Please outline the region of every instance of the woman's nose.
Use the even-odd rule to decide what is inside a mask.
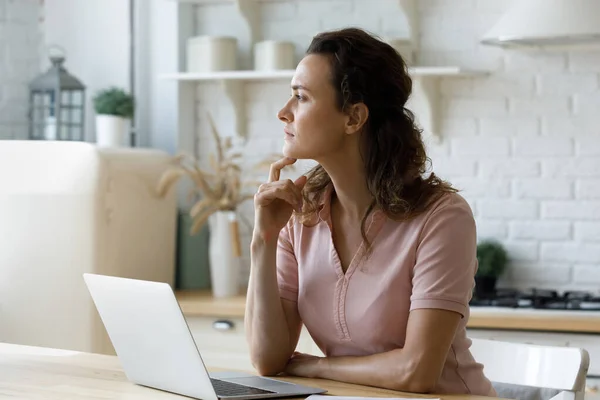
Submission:
[[[293,118],[293,116],[289,109],[289,102],[285,104],[285,105],[277,114],[277,118],[283,122],[288,123],[292,122]]]

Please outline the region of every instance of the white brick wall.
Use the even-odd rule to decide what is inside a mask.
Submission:
[[[574,223],[575,234],[575,238],[580,242],[600,242],[600,224],[594,221],[585,221],[580,222],[578,221]]]
[[[566,179],[558,180],[560,179],[547,179],[543,178],[539,179],[524,178],[526,179],[517,179],[513,180],[514,188],[514,197],[519,198],[550,199],[568,199],[573,197],[573,182]]]
[[[568,221],[526,220],[521,220],[517,221],[511,221],[509,224],[510,237],[514,240],[554,241],[561,240],[563,241],[571,239],[571,225]]]
[[[459,65],[463,67],[489,69],[489,76],[475,78],[445,79],[441,81],[441,143],[429,148],[435,172],[455,184],[472,206],[476,217],[479,238],[497,238],[507,246],[512,262],[504,283],[521,287],[582,288],[600,280],[600,128],[600,51],[544,52],[507,51],[480,45],[478,39],[500,16],[510,2],[502,0],[419,0],[420,47],[416,53],[417,65]],[[262,39],[293,40],[300,58],[312,35],[320,30],[356,24],[383,36],[403,35],[407,32],[397,0],[311,0],[259,1]],[[282,144],[281,126],[274,116],[289,94],[288,83],[249,83],[245,90],[250,136],[248,147],[254,160],[264,153],[280,150]],[[197,7],[197,33],[244,35],[222,21],[232,18],[233,6],[212,4]],[[201,84],[198,93],[199,104],[205,109],[220,110],[224,105],[210,84]],[[205,123],[198,123],[201,155],[211,150]],[[224,114],[219,113],[221,127],[229,126]],[[242,209],[251,219],[252,207],[248,204]],[[304,162],[294,176],[312,164]]]
[[[568,156],[572,155],[573,151],[573,144],[571,138],[555,137],[527,137],[523,138],[514,138],[514,153],[515,157],[545,157]]]
[[[27,86],[30,80],[40,72],[40,47],[42,43],[42,31],[40,25],[42,14],[41,0],[0,0],[0,139],[27,139],[27,109],[28,93]]]

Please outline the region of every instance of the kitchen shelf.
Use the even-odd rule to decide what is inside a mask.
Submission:
[[[235,0],[167,0],[169,1],[181,3],[186,3],[198,5],[217,4],[225,4],[234,3],[237,1]],[[248,0],[251,1],[257,2],[261,0]],[[285,0],[270,0],[273,1],[287,1]],[[240,0],[243,1],[249,1],[247,0]]]
[[[290,79],[293,77],[295,70],[290,70],[259,71],[251,70],[244,70],[222,71],[203,73],[180,73],[164,74],[158,75],[162,79],[176,80],[183,81],[209,81],[232,80],[252,81],[257,80],[267,80]],[[409,73],[413,78],[426,77],[464,77],[488,74],[485,71],[471,70],[453,66],[443,66],[441,67],[415,67],[409,68]]]
[[[159,76],[162,79],[166,79],[184,81],[209,81],[232,80],[252,81],[257,80],[266,80],[291,79],[294,73],[294,70],[261,71],[247,70],[235,70],[233,71],[222,71],[206,73],[185,73],[163,74]]]
[[[406,107],[412,110],[426,135],[432,137],[434,141],[439,141],[439,122],[441,109],[439,87],[439,78],[457,78],[487,75],[487,71],[465,69],[457,66],[443,66],[441,67],[413,67],[408,69],[413,81],[413,93]],[[220,82],[234,110],[236,118],[235,124],[238,135],[246,137],[246,118],[243,91],[244,82],[289,80],[293,77],[295,70],[258,71],[250,70],[235,70],[205,73],[179,73],[163,74],[158,77],[162,79],[193,83],[211,81]]]
[[[179,83],[179,90],[183,95],[182,102],[186,104],[194,99],[194,85],[201,82],[218,82],[222,87],[234,116],[234,133],[245,139],[247,135],[247,123],[246,106],[243,92],[245,82],[272,81],[290,81],[295,71],[291,70],[267,71],[241,70],[225,71],[210,73],[165,73],[158,77],[164,80],[173,80]],[[413,80],[413,92],[406,107],[411,110],[423,131],[426,142],[438,142],[440,138],[441,98],[439,88],[440,79],[448,79],[481,76],[488,72],[467,69],[456,66],[416,66],[409,69]],[[193,14],[191,7],[213,4],[228,4],[232,6],[230,12],[238,17],[245,33],[237,35],[240,48],[251,49],[259,40],[270,39],[264,36],[261,10],[256,0],[164,0],[179,3],[186,9],[179,9],[183,15]],[[395,0],[401,12],[398,21],[398,26],[407,27],[406,38],[411,42],[414,49],[419,49],[419,21],[417,0]],[[184,30],[180,29],[179,38],[188,38],[195,33],[192,28],[194,24],[188,22]],[[187,110],[180,120],[191,117]],[[241,65],[250,65],[247,60]],[[247,54],[242,55],[248,59]]]

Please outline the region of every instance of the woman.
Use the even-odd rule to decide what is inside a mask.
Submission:
[[[251,266],[246,309],[246,331],[253,364],[261,375],[287,374],[336,380],[412,392],[495,394],[491,385],[470,353],[465,327],[469,316],[469,301],[477,268],[475,223],[468,204],[451,186],[432,174],[424,178],[427,159],[421,137],[410,112],[404,107],[411,92],[412,83],[403,60],[393,48],[357,28],[319,34],[312,41],[291,82],[292,95],[277,116],[285,125],[284,159],[272,164],[268,183],[261,185],[255,197],[255,224],[251,247]],[[281,169],[299,159],[313,159],[319,164],[307,174],[295,180],[279,180]],[[303,323],[326,358],[294,353]]]

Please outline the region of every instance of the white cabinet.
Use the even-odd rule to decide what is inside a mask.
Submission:
[[[239,317],[235,318],[222,318],[195,316],[186,318],[191,332],[196,342],[197,347],[201,354],[205,364],[212,367],[253,371],[254,369],[250,360],[249,349],[245,336],[244,323],[243,318]],[[297,348],[298,352],[322,356],[322,354],[304,327],[303,327]]]
[[[600,378],[590,378],[588,377],[586,381],[586,388],[585,399],[588,400],[600,400]]]
[[[206,317],[189,317],[186,318],[192,334],[194,338],[198,349],[202,356],[204,362],[207,366],[221,368],[245,370],[253,370],[249,355],[249,350],[245,338],[243,318],[226,318],[226,319]]]

